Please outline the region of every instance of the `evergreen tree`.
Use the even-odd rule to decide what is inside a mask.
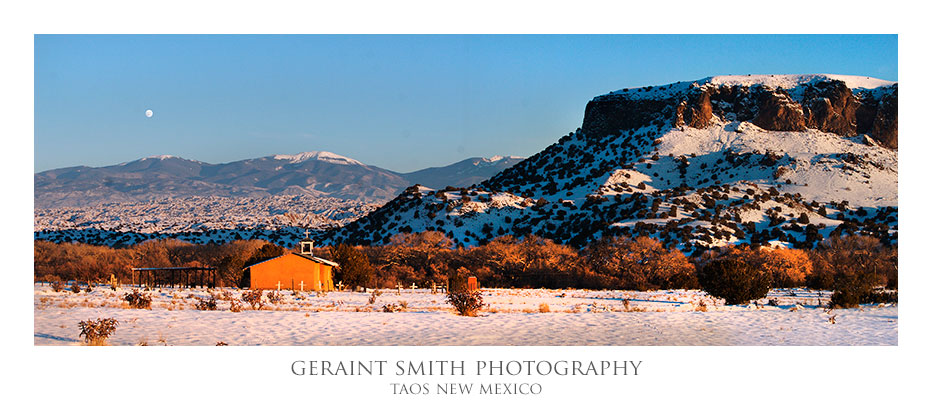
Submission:
[[[368,286],[372,283],[374,270],[366,256],[357,248],[345,244],[341,244],[331,248],[331,253],[335,261],[339,266],[336,271],[338,279],[348,286],[352,287],[361,286]]]
[[[281,247],[271,243],[267,243],[254,252],[249,259],[245,262],[244,267],[250,266],[254,264],[262,262],[266,260],[281,256],[285,250]]]

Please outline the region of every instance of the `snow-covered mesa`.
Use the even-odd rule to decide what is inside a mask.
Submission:
[[[817,74],[793,75],[716,76],[694,81],[621,90],[593,98],[587,105],[583,125],[537,153],[468,190],[449,190],[441,186],[404,194],[383,208],[334,232],[333,239],[358,243],[381,243],[399,231],[441,230],[459,245],[472,246],[502,235],[523,236],[530,233],[580,247],[603,236],[652,237],[688,253],[701,253],[704,249],[729,244],[780,244],[785,247],[812,248],[824,238],[854,233],[878,237],[886,243],[897,243],[898,173],[896,83],[867,77]],[[384,222],[400,222],[395,229],[385,227]],[[505,196],[517,197],[504,203]]]
[[[793,97],[801,86],[834,80],[841,81],[854,92],[861,90],[869,90],[893,86],[896,82],[889,81],[870,77],[832,74],[798,74],[794,75],[782,74],[766,74],[750,75],[725,75],[708,77],[695,81],[683,81],[661,86],[648,86],[622,89],[611,92],[610,95],[617,94],[625,95],[630,98],[643,99],[654,99],[668,97],[683,93],[692,87],[702,87],[706,85],[717,86],[760,86],[772,89],[780,88],[789,91]]]
[[[706,82],[716,85],[740,86],[747,86],[758,84],[772,88],[791,89],[799,85],[828,80],[838,80],[844,82],[849,89],[871,89],[889,86],[896,84],[895,82],[863,76],[828,74],[800,74],[798,75],[737,75],[715,76],[699,81],[700,85]]]

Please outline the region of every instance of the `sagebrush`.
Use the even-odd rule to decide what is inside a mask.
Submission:
[[[79,336],[84,337],[86,344],[93,346],[101,346],[106,345],[106,341],[109,337],[116,329],[118,322],[115,318],[99,318],[96,320],[87,319],[89,320],[79,322],[79,327],[81,331]]]
[[[134,289],[131,293],[126,293],[124,296],[124,300],[128,303],[130,307],[138,309],[151,309],[152,298],[147,294],[140,293],[138,290]]]

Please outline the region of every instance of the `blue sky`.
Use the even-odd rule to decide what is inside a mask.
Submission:
[[[584,107],[591,97],[621,88],[661,84],[725,74],[826,73],[861,75],[897,81],[897,35],[393,35],[389,36],[265,35],[36,35],[35,40],[35,171],[80,165],[99,166],[114,164],[150,155],[170,154],[217,164],[273,154],[326,150],[399,172],[449,164],[471,156],[532,155],[581,125]],[[144,116],[146,108],[154,111],[152,119]]]

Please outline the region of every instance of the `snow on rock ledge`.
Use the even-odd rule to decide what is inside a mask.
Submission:
[[[621,131],[653,126],[659,128],[664,126],[704,128],[712,124],[714,116],[723,121],[749,121],[766,130],[779,131],[802,131],[814,129],[847,137],[865,133],[886,147],[896,149],[898,145],[897,122],[897,83],[866,77],[834,75],[756,75],[752,76],[722,76],[710,77],[693,82],[681,82],[660,86],[650,86],[632,89],[624,89],[596,97],[587,104],[582,130],[585,136],[596,138],[617,134]]]

